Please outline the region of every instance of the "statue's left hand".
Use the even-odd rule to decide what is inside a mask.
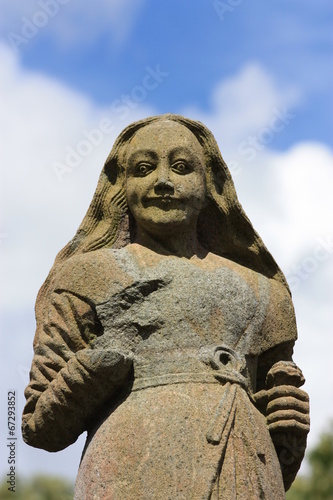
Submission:
[[[286,385],[280,385],[266,391],[267,402],[266,413],[267,424],[279,459],[285,487],[286,491],[289,489],[296,476],[305,453],[307,436],[310,427],[309,406],[309,398],[306,392],[297,387]]]
[[[273,365],[267,375],[266,382],[267,389],[262,390],[254,394],[254,401],[259,410],[265,415],[268,427],[279,459],[285,487],[286,491],[289,489],[298,471],[305,452],[307,435],[310,427],[309,406],[309,398],[306,392],[299,388],[304,382],[304,378],[300,369],[292,361],[280,361]]]
[[[306,392],[299,388],[289,385],[282,385],[280,386],[273,387],[266,392],[267,401],[266,414],[268,427],[271,433],[292,431],[298,434],[308,434],[310,426],[309,409],[309,398]]]
[[[279,361],[273,365],[267,375],[266,381],[267,391],[266,393],[267,403],[265,414],[266,414],[267,422],[270,432],[287,432],[292,431],[306,436],[309,431],[310,420],[309,417],[309,398],[306,392],[300,389],[305,380],[301,370],[296,364],[291,361]]]

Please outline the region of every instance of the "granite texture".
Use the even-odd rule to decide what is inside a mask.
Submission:
[[[37,330],[34,342],[34,354],[22,424],[23,437],[28,444],[51,451],[61,450],[73,443],[82,432],[88,432],[75,486],[75,499],[282,499],[294,479],[303,458],[309,426],[308,395],[300,388],[305,381],[302,373],[292,360],[293,347],[297,336],[295,317],[289,289],[282,273],[251,224],[238,201],[230,175],[211,133],[201,124],[176,115],[162,115],[131,124],[118,138],[105,164],[92,203],[75,237],[59,254],[39,294],[36,305]]]

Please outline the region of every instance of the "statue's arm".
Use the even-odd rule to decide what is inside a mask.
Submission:
[[[130,357],[111,349],[91,348],[90,343],[96,336],[101,334],[101,326],[98,321],[93,306],[85,300],[67,292],[54,293],[44,321],[38,328],[30,377],[30,382],[25,392],[27,401],[23,412],[22,429],[23,438],[29,445],[52,451],[58,451],[73,443],[81,433],[87,429],[106,403],[126,381],[132,369],[132,361]]]
[[[257,374],[257,392],[255,396],[258,407],[266,417],[267,423],[280,463],[286,491],[290,487],[298,471],[304,456],[310,421],[309,416],[309,399],[307,393],[300,388],[305,381],[301,371],[293,362],[292,358],[294,343],[297,337],[296,324],[292,302],[288,293],[281,287],[275,287],[268,313],[263,334],[268,349],[259,356]]]

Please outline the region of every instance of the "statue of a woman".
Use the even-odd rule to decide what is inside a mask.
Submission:
[[[87,429],[88,435],[77,477],[75,499],[282,499],[296,474],[304,454],[309,423],[308,397],[300,387],[304,381],[301,371],[292,361],[296,327],[290,292],[284,276],[251,224],[238,201],[231,177],[211,133],[200,123],[175,115],[163,115],[142,120],[127,127],[118,137],[103,169],[92,203],[75,237],[59,254],[51,271],[39,294],[36,305],[37,327],[30,383],[26,390],[27,401],[23,416],[23,438],[29,445],[56,452],[71,444]]]

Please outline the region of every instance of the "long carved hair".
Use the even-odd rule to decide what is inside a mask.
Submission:
[[[205,161],[208,203],[199,216],[197,228],[199,242],[208,250],[236,262],[268,277],[278,280],[289,289],[285,277],[250,222],[238,200],[230,173],[222,157],[217,144],[212,134],[202,123],[174,114],[165,114],[144,119],[127,126],[117,138],[102,170],[93,199],[83,220],[74,237],[58,254],[51,270],[37,297],[36,306],[37,321],[52,287],[53,279],[59,266],[66,260],[75,255],[91,252],[104,248],[120,248],[126,246],[132,240],[135,229],[127,204],[124,186],[125,176],[125,156],[128,143],[139,129],[157,121],[174,121],[188,128],[196,137],[202,147]]]

